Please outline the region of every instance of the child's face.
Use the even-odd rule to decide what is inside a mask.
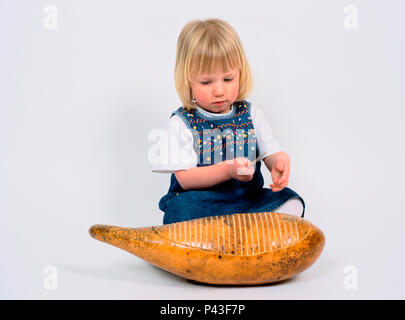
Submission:
[[[196,74],[192,76],[191,85],[192,92],[196,100],[197,105],[209,112],[216,113],[226,113],[230,111],[230,107],[237,97],[239,88],[239,69],[230,69],[225,72],[218,71],[208,74]]]

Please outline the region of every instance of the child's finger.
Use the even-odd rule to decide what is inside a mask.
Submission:
[[[286,184],[288,183],[283,182],[285,183],[279,183],[278,181],[276,181],[274,182],[272,183],[274,184],[270,184],[270,187],[273,189],[278,189],[277,191],[281,190],[288,185]]]
[[[284,167],[284,162],[281,161],[277,163],[276,168],[277,170],[282,171],[283,171]]]
[[[247,167],[241,167],[237,169],[237,174],[240,175],[252,175],[254,173],[254,169],[251,167],[245,168]]]
[[[274,182],[274,183],[278,185],[284,182],[285,180],[284,176],[279,176],[281,177],[276,178]]]
[[[282,178],[278,179],[278,180],[276,184],[280,186],[286,186],[288,183],[288,179],[286,178]]]
[[[278,184],[286,183],[288,178],[288,172],[289,174],[287,167],[286,170],[282,172],[282,176],[278,179]]]
[[[274,181],[275,181],[281,178],[282,177],[282,173],[275,170],[273,170],[271,174],[273,182]]]

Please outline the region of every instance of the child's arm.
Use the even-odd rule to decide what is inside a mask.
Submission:
[[[290,172],[290,159],[287,153],[283,151],[281,151],[270,155],[263,159],[266,166],[271,173],[272,178],[273,182],[270,186],[273,192],[279,191],[288,185],[289,176]]]
[[[175,175],[179,183],[184,190],[197,189],[205,188],[221,183],[230,179],[231,177],[224,162],[222,162],[217,164],[209,166],[201,167],[196,167],[186,170],[180,170],[175,172]]]
[[[250,161],[245,158],[236,158],[235,161],[231,160],[208,166],[200,167],[196,167],[186,170],[179,170],[175,172],[176,179],[184,190],[197,189],[201,189],[210,187],[226,181],[232,178],[242,181],[250,181],[253,177],[254,171],[254,167],[249,167]]]

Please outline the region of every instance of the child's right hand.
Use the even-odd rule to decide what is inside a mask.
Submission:
[[[251,162],[250,160],[244,157],[239,157],[232,160],[226,160],[225,162],[227,165],[227,169],[230,176],[234,179],[245,182],[251,181],[253,177],[255,169],[254,166],[250,166]]]

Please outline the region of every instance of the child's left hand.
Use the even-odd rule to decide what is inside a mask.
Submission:
[[[288,185],[289,176],[290,172],[290,160],[288,156],[286,157],[279,157],[276,159],[271,171],[271,175],[273,183],[274,184],[270,184],[270,186],[273,192],[281,191],[282,189]]]

